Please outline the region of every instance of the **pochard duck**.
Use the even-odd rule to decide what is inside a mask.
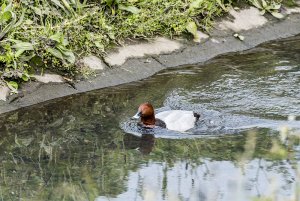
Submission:
[[[188,130],[194,127],[196,122],[200,117],[200,115],[192,111],[178,110],[174,110],[164,111],[159,113],[155,115],[154,109],[152,105],[149,103],[144,103],[139,106],[137,114],[133,116],[133,118],[142,120],[137,124],[145,128],[150,128],[159,127],[166,128],[170,130],[178,131],[183,132]]]

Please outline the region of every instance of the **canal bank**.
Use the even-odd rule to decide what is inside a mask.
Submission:
[[[113,52],[109,53],[103,61],[92,55],[81,60],[80,63],[86,66],[95,67],[95,71],[94,75],[85,79],[79,79],[75,81],[69,81],[59,76],[50,74],[42,76],[35,76],[36,81],[32,81],[23,85],[18,94],[8,96],[8,90],[3,88],[1,91],[3,99],[8,99],[0,102],[0,113],[4,113],[32,105],[75,94],[136,81],[147,78],[164,69],[169,68],[190,65],[201,64],[219,55],[247,50],[268,41],[294,36],[300,33],[300,18],[299,9],[287,10],[285,19],[279,20],[270,16],[266,17],[260,16],[258,10],[254,8],[250,8],[243,10],[232,10],[227,19],[219,22],[215,25],[215,29],[208,35],[199,32],[200,41],[194,42],[190,42],[182,40],[171,40],[159,38],[150,43],[140,43],[119,48]]]

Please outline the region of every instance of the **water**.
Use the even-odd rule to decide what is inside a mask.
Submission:
[[[224,201],[245,200],[268,197],[272,200],[300,200],[296,196],[298,191],[300,150],[298,134],[300,134],[300,36],[262,45],[250,51],[221,56],[202,65],[177,68],[163,71],[148,79],[124,85],[72,96],[23,109],[0,116],[0,159],[0,199],[5,200],[136,200],[166,200],[175,201],[179,200],[190,201],[220,200]],[[135,130],[135,123],[129,119],[135,114],[139,104],[148,100],[160,111],[175,109],[195,110],[203,116],[196,126],[185,134],[164,130],[154,131],[154,135],[143,135]]]

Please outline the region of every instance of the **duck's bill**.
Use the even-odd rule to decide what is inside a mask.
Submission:
[[[134,119],[139,119],[141,114],[142,113],[138,112],[131,118]]]

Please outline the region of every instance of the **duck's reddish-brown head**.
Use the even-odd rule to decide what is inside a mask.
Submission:
[[[153,106],[149,103],[144,103],[139,106],[137,114],[132,118],[141,118],[141,122],[146,125],[155,125],[155,117],[154,110]]]

